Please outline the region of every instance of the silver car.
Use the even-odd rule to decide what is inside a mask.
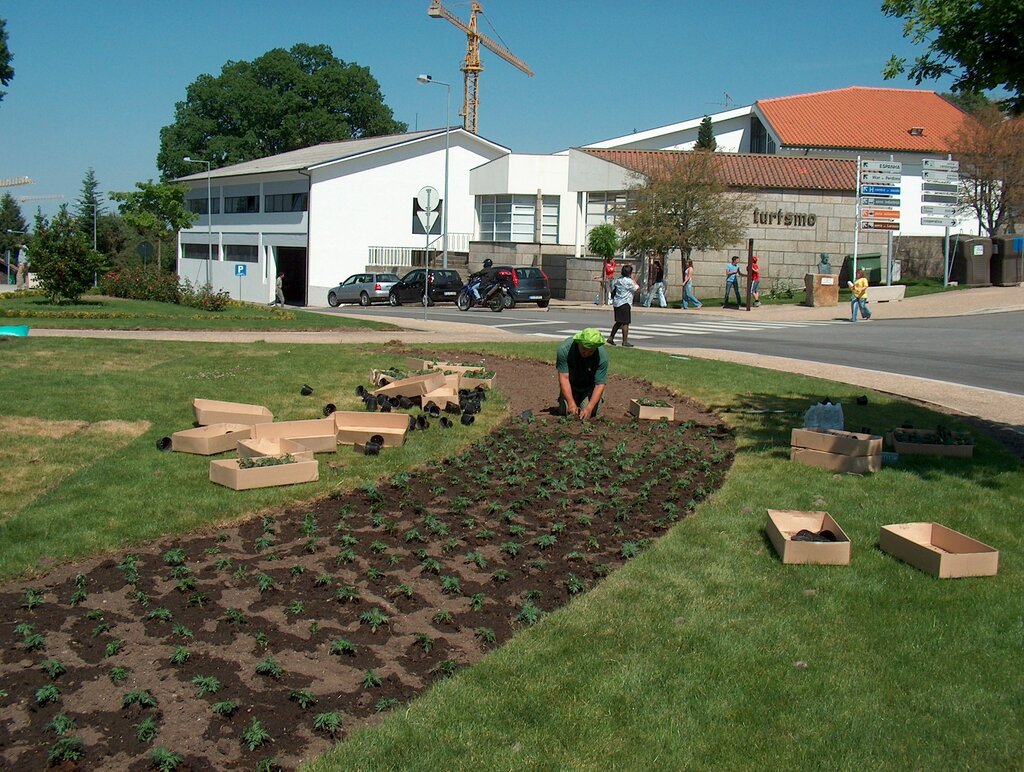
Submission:
[[[387,302],[390,288],[399,280],[398,275],[391,273],[363,273],[350,276],[340,284],[328,292],[328,302],[331,307],[336,307],[343,303],[358,303],[363,306],[367,306],[376,301]]]

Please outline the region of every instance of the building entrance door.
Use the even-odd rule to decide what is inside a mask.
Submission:
[[[286,304],[302,306],[307,305],[307,250],[303,247],[287,247],[277,246],[275,250],[277,271],[283,273],[283,290]]]

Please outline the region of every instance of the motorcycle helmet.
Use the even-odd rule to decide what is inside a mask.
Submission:
[[[483,264],[483,268],[488,269],[492,267],[493,265],[493,261],[489,258],[488,258],[484,260]]]

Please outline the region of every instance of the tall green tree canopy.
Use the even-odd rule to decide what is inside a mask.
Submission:
[[[619,252],[620,244],[618,233],[614,223],[603,223],[593,228],[588,235],[588,248],[590,252],[605,259],[613,258]]]
[[[1003,88],[1013,95],[1003,103],[1005,107],[1018,114],[1024,111],[1024,14],[1024,3],[1018,0],[884,0],[881,7],[886,15],[904,19],[903,35],[916,44],[927,43],[925,53],[916,58],[907,75],[917,83],[950,75],[955,75],[953,91],[982,91]],[[906,59],[893,55],[883,71],[886,78],[892,78],[906,71]]]
[[[78,220],[80,229],[91,237],[93,233],[93,225],[104,214],[103,197],[99,189],[99,184],[94,171],[91,167],[86,171],[82,184],[82,191],[75,203],[74,213]]]
[[[695,149],[701,149],[713,151],[717,149],[717,142],[714,136],[712,121],[711,116],[705,115],[699,127],[697,140],[695,144]]]
[[[14,196],[9,193],[4,193],[0,198],[0,254],[6,253],[10,249],[13,260],[15,250],[26,243],[27,237],[24,232],[28,230],[26,222],[22,214],[20,206]]]
[[[101,255],[92,249],[89,241],[79,228],[77,219],[70,214],[66,205],[62,205],[51,224],[40,212],[36,216],[33,234],[28,243],[29,261],[43,291],[53,303],[75,302],[93,283],[97,274],[105,269],[105,262]]]
[[[161,265],[162,241],[173,238],[177,231],[191,226],[198,216],[187,209],[185,205],[185,193],[188,189],[188,185],[171,183],[155,183],[151,181],[136,183],[136,190],[128,192],[110,192],[109,199],[119,202],[119,211],[126,223],[153,238],[157,241],[157,255]]]
[[[297,44],[289,50],[274,49],[251,61],[226,62],[219,76],[202,75],[188,87],[185,101],[177,103],[174,123],[162,129],[157,164],[165,180],[195,172],[195,167],[181,161],[186,156],[210,160],[215,168],[327,142],[404,132],[407,124],[394,120],[392,111],[384,102],[378,82],[365,67],[336,58],[328,45]]]
[[[7,22],[0,17],[0,85],[8,86],[14,75],[14,70],[10,63],[13,57],[7,45],[8,36],[5,27]],[[0,89],[0,101],[2,101],[3,97],[6,92]]]

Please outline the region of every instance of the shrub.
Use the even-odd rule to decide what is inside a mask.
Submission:
[[[176,274],[163,271],[155,267],[147,269],[136,267],[131,267],[109,272],[100,279],[99,286],[102,293],[109,296],[121,298],[172,303],[178,303],[178,278]]]
[[[179,304],[203,310],[217,312],[225,310],[230,299],[230,294],[225,291],[214,291],[209,283],[199,286],[193,286],[189,280],[185,279],[178,290]]]
[[[105,269],[103,256],[91,249],[86,236],[79,228],[76,218],[69,213],[67,206],[63,204],[51,223],[41,214],[37,215],[33,235],[30,240],[29,251],[31,265],[46,296],[55,304],[64,301],[75,302],[91,287],[96,274]]]

